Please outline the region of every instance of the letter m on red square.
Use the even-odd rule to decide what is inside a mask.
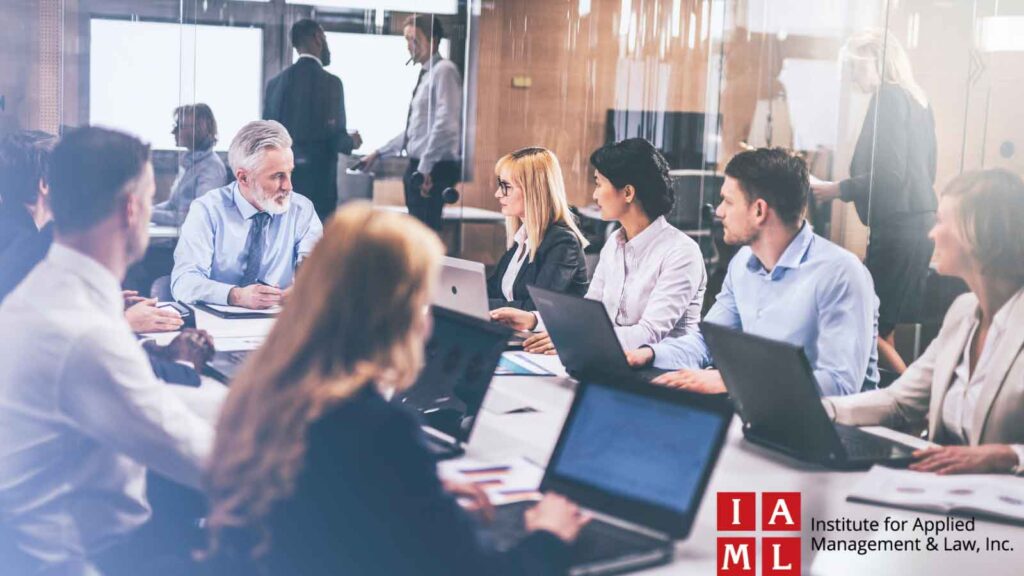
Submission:
[[[775,538],[764,537],[762,541],[762,549],[761,553],[762,559],[762,576],[799,576],[801,568],[801,541],[799,537]]]
[[[742,538],[717,538],[717,559],[716,572],[717,576],[754,576],[756,572],[757,558],[756,538],[750,537]]]
[[[762,519],[761,529],[767,531],[801,531],[801,501],[799,492],[763,492],[761,509]]]
[[[756,531],[756,492],[718,492],[717,497],[717,531]]]

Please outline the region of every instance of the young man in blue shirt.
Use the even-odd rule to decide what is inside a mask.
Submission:
[[[804,347],[822,395],[845,395],[860,392],[864,384],[878,382],[876,337],[878,306],[870,273],[853,254],[815,234],[804,216],[809,184],[805,161],[785,150],[776,148],[747,151],[735,156],[726,167],[721,201],[715,213],[724,225],[725,243],[743,246],[731,261],[722,289],[704,320]],[[655,383],[707,393],[726,392],[718,370],[705,370],[715,363],[700,333],[695,332],[627,353],[631,366],[651,365],[678,371],[659,376]]]

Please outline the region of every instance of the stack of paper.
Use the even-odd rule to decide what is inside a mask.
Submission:
[[[991,518],[1018,523],[1024,523],[1024,479],[1005,475],[952,475],[944,476],[907,470],[896,470],[875,465],[849,495],[847,500],[945,514],[957,514]]]
[[[539,499],[540,495],[538,489],[544,474],[543,469],[524,459],[520,459],[504,462],[490,462],[466,458],[456,460],[444,461],[439,464],[439,473],[443,478],[454,481],[474,484],[483,489],[495,506],[518,501]]]

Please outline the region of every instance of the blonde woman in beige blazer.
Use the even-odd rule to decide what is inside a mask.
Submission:
[[[853,396],[825,398],[823,403],[836,422],[849,425],[883,425],[900,428],[928,425],[928,438],[944,446],[920,451],[911,469],[941,473],[1024,473],[1024,184],[1018,176],[1002,169],[964,173],[950,183],[941,196],[935,225],[929,236],[935,243],[933,263],[939,273],[961,277],[972,291],[956,300],[946,315],[941,330],[925,352],[891,387]]]

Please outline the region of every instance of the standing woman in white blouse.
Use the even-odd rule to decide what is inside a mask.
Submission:
[[[923,354],[890,387],[853,396],[826,398],[823,403],[836,422],[851,425],[885,425],[895,427],[928,427],[928,439],[945,446],[919,451],[912,469],[940,473],[1024,473],[1024,226],[1024,184],[1020,177],[1003,169],[965,173],[951,182],[940,197],[935,225],[929,234],[935,245],[933,264],[939,273],[963,278],[972,291],[959,297],[948,310],[939,334]]]
[[[656,343],[669,336],[675,337],[697,329],[706,285],[706,272],[701,251],[696,242],[667,222],[665,216],[673,207],[674,195],[670,185],[667,160],[647,141],[639,137],[603,146],[591,155],[590,161],[594,168],[594,198],[601,210],[602,220],[619,222],[621,227],[611,235],[603,248],[586,298],[601,301],[613,322],[617,336],[624,349],[629,350]],[[536,314],[511,313],[499,319],[519,329],[544,329]],[[541,332],[524,342],[524,348],[529,352],[554,353],[554,348],[546,332]]]

